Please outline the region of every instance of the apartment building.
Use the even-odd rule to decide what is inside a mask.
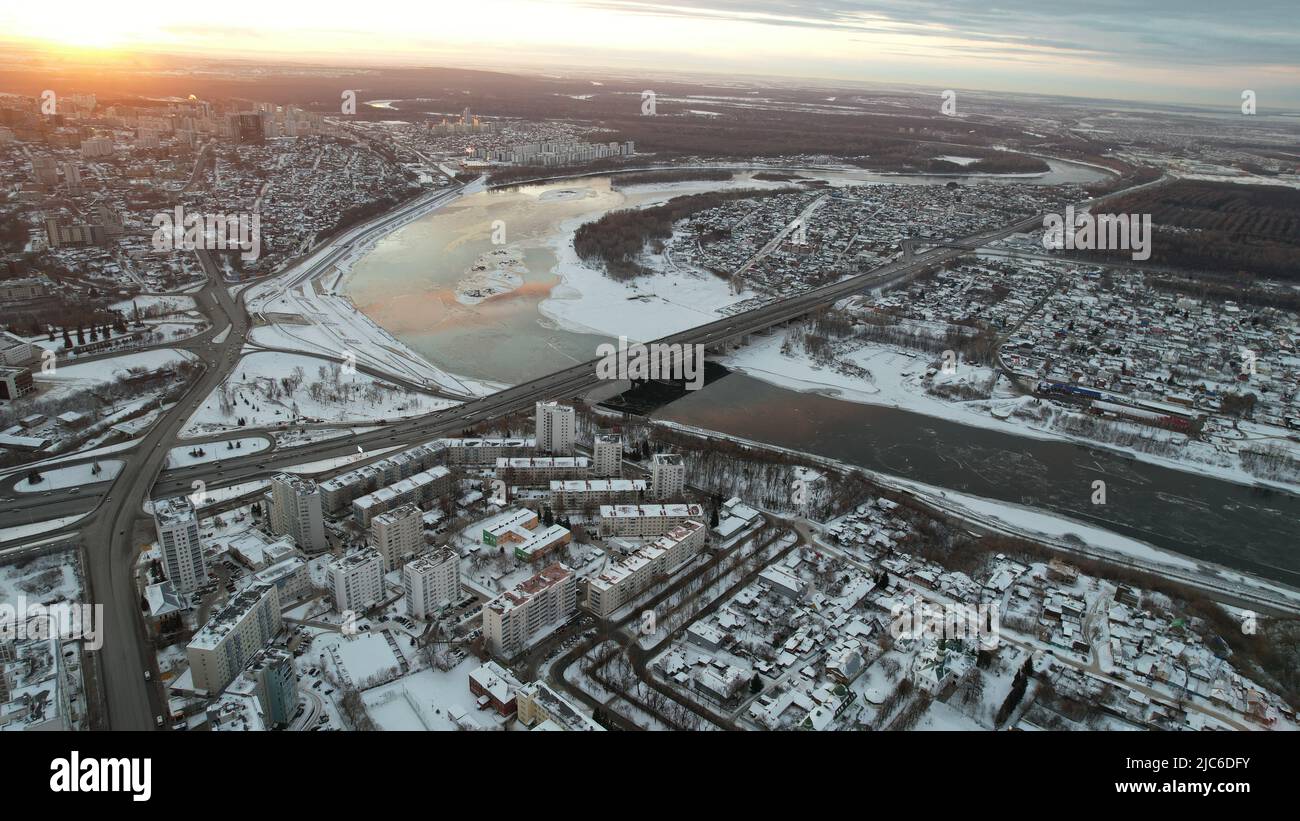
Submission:
[[[572,617],[576,611],[576,582],[573,572],[562,564],[556,562],[536,575],[488,602],[483,609],[483,634],[490,652],[502,658],[512,658],[529,647],[540,638]]]
[[[460,599],[459,559],[453,551],[446,547],[442,547],[413,559],[403,567],[403,581],[407,602],[407,613],[415,619],[428,619]]]
[[[620,477],[622,472],[623,440],[621,434],[613,433],[596,433],[593,439],[592,457],[593,467],[593,476],[603,478]]]
[[[673,529],[610,567],[587,583],[587,606],[601,618],[607,617],[653,584],[655,580],[668,576],[697,555],[706,543],[706,527],[703,522],[691,520]]]
[[[301,550],[310,553],[322,553],[329,548],[324,527],[322,495],[316,482],[295,475],[281,473],[271,478],[269,495],[270,527],[276,535],[290,535]]]
[[[271,726],[286,726],[292,721],[298,705],[298,677],[291,653],[281,648],[269,648],[257,654],[247,667],[227,689],[227,692],[250,696],[256,700],[266,725]]]
[[[428,504],[451,488],[450,470],[440,465],[415,474],[353,500],[352,507],[356,522],[363,527],[369,527],[373,517],[406,504],[420,505]]]
[[[440,441],[405,450],[371,464],[356,468],[320,483],[325,512],[336,515],[347,509],[354,499],[436,466],[444,461],[446,452],[444,444]]]
[[[532,456],[536,448],[536,440],[532,438],[448,438],[439,441],[445,448],[447,464],[456,465],[489,466],[495,465],[497,459]]]
[[[209,577],[199,534],[198,517],[189,498],[183,496],[154,502],[154,522],[162,552],[164,570],[177,591],[183,593],[190,592],[206,583]]]
[[[405,504],[372,518],[368,539],[369,545],[383,556],[385,572],[390,572],[398,568],[410,557],[422,551],[425,545],[421,510],[413,504]]]
[[[680,454],[672,453],[662,453],[652,455],[650,467],[651,477],[649,492],[652,499],[663,500],[679,498],[685,489],[685,465]]]
[[[587,510],[589,508],[597,508],[601,505],[634,504],[640,502],[645,495],[648,488],[646,480],[614,479],[591,479],[589,480],[554,480],[550,482],[549,506],[555,513]]]
[[[511,486],[520,486],[543,485],[553,480],[586,479],[591,475],[591,465],[589,457],[544,457],[502,458],[497,460],[495,468],[497,476]]]
[[[217,694],[240,674],[253,656],[270,642],[282,627],[279,595],[276,586],[268,584],[254,584],[242,591],[216,612],[194,636],[185,648],[195,688],[210,694]]]
[[[384,569],[382,556],[375,550],[363,547],[335,559],[327,566],[335,608],[340,614],[350,610],[359,613],[370,609],[382,601],[384,593],[383,583]]]
[[[641,505],[601,505],[599,512],[600,517],[599,532],[601,538],[620,536],[638,538],[651,538],[664,535],[670,530],[685,524],[689,520],[703,521],[707,518],[700,504],[645,504]]]
[[[294,555],[270,565],[252,575],[253,580],[258,583],[272,584],[278,589],[280,600],[283,604],[299,601],[309,595],[312,590],[310,574],[306,560],[300,556]]]
[[[574,446],[576,427],[576,415],[573,407],[559,404],[555,402],[537,402],[535,407],[536,445],[538,451],[558,456],[572,455]]]
[[[584,713],[570,701],[552,689],[545,682],[538,680],[519,688],[515,693],[515,703],[517,718],[522,724],[536,730],[585,731],[604,731],[604,728]]]

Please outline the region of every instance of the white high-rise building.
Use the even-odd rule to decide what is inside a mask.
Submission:
[[[676,498],[682,495],[685,485],[685,465],[680,454],[670,453],[652,455],[650,468],[651,472],[650,493],[650,498],[658,500],[664,500]]]
[[[457,555],[446,546],[419,557],[406,564],[403,569],[403,579],[407,600],[407,611],[410,616],[419,619],[426,619],[459,600],[460,593],[459,561]]]
[[[319,553],[328,549],[323,520],[321,491],[315,481],[287,474],[279,474],[271,479],[270,506],[270,523],[273,532],[278,535],[291,535],[301,550],[310,553]]]
[[[198,519],[191,501],[183,496],[154,502],[154,520],[163,556],[163,564],[167,577],[173,584],[178,592],[189,592],[207,582],[208,574],[199,535]]]
[[[330,562],[328,570],[336,610],[341,613],[347,611],[364,612],[382,601],[384,592],[383,583],[384,570],[382,556],[374,549],[364,548],[337,558]]]
[[[536,445],[539,451],[557,455],[572,455],[574,444],[576,425],[576,415],[573,407],[559,404],[555,402],[537,402],[536,407]]]
[[[593,445],[593,476],[600,478],[616,478],[621,476],[623,445],[621,434],[609,433],[598,433],[594,436]]]
[[[424,546],[422,515],[421,510],[413,504],[405,504],[387,512],[376,516],[372,519],[369,534],[369,545],[381,554],[384,560],[385,573],[396,569],[409,557],[419,552]]]

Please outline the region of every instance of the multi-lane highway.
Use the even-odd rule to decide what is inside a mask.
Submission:
[[[105,641],[96,658],[107,716],[102,716],[104,726],[114,729],[140,730],[156,728],[157,716],[164,716],[163,697],[155,685],[144,679],[144,672],[155,670],[150,645],[146,643],[134,573],[137,555],[136,524],[168,451],[187,416],[186,409],[218,387],[235,364],[248,326],[247,316],[222,285],[219,276],[205,255],[201,259],[209,275],[209,283],[199,296],[200,305],[214,321],[214,327],[223,327],[217,317],[223,317],[232,329],[220,343],[211,340],[193,351],[205,368],[201,376],[189,387],[176,406],[159,420],[124,459],[125,463],[113,481],[107,484],[103,501],[80,527],[90,596],[104,607],[100,631]]]

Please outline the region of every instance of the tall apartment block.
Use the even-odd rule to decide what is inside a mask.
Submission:
[[[405,504],[387,512],[376,516],[371,521],[368,542],[370,547],[376,550],[383,557],[385,572],[390,572],[401,566],[406,559],[420,552],[425,545],[421,510],[413,504]]]
[[[278,535],[291,535],[300,549],[310,553],[324,552],[328,547],[324,527],[321,492],[316,482],[287,474],[279,474],[271,479],[270,502],[270,523],[272,531]]]
[[[222,608],[193,636],[186,649],[195,688],[213,694],[220,692],[240,674],[248,663],[281,629],[282,623],[278,591],[273,584],[254,584],[238,594]]]
[[[199,535],[198,520],[194,507],[188,498],[183,496],[154,502],[154,521],[163,556],[163,564],[166,575],[178,592],[189,592],[207,582],[208,574]]]
[[[592,459],[593,463],[593,476],[599,478],[617,478],[621,476],[623,447],[622,434],[608,433],[598,433],[594,435]]]
[[[382,601],[384,592],[383,583],[384,570],[382,557],[375,549],[363,548],[334,559],[327,567],[336,610],[341,613],[345,611],[364,612]]]
[[[292,720],[298,704],[298,678],[291,653],[282,648],[269,648],[255,656],[245,671],[227,688],[227,692],[241,692],[256,698],[268,725],[288,725]]]
[[[670,453],[652,455],[650,468],[651,476],[649,492],[650,498],[658,500],[664,500],[676,498],[682,495],[685,485],[685,465],[680,454]]]
[[[552,629],[568,620],[576,611],[576,581],[573,572],[562,564],[556,562],[536,575],[490,601],[483,608],[483,634],[490,652],[502,658],[511,658],[523,651]]]
[[[403,569],[403,579],[407,600],[407,613],[414,618],[425,620],[460,599],[459,561],[456,554],[446,546],[419,557],[406,564]]]
[[[573,407],[559,404],[555,402],[537,402],[536,407],[536,445],[539,451],[557,455],[572,455],[574,445],[576,425],[576,415]]]

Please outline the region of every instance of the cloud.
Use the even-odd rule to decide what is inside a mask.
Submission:
[[[1092,0],[1077,4],[1036,0],[749,0],[576,0],[575,5],[625,13],[868,34],[897,34],[987,45],[991,54],[1012,46],[1048,54],[1063,52],[1089,53],[1110,61],[1175,68],[1199,66],[1294,66],[1300,53],[1300,24],[1294,0],[1248,0],[1231,4],[1216,0],[1148,0],[1140,4],[1125,0]]]

